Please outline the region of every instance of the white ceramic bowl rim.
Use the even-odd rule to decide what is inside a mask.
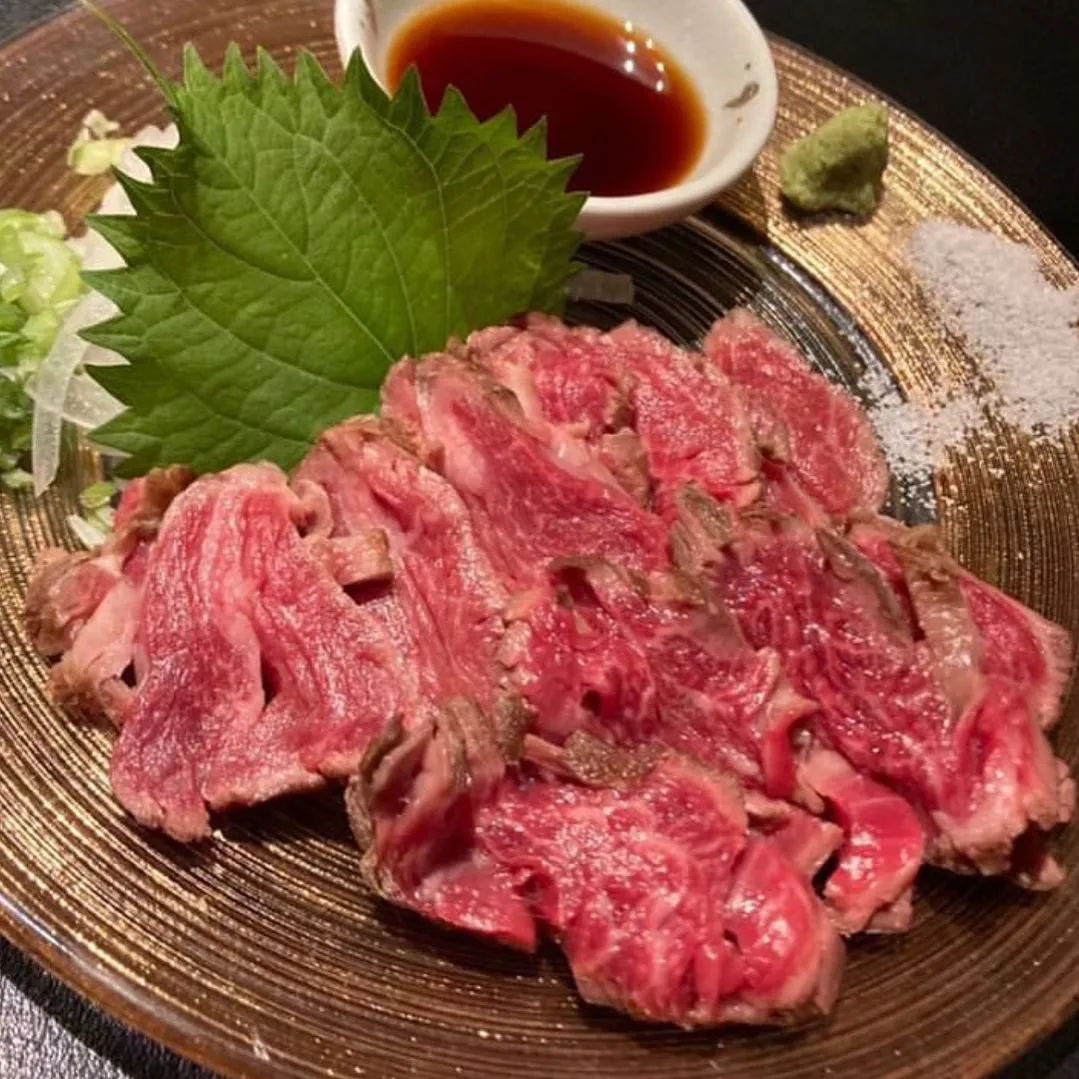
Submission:
[[[762,30],[742,0],[717,0],[737,22],[749,45],[753,58],[752,80],[757,84],[752,104],[752,117],[724,153],[712,164],[681,182],[653,192],[624,196],[589,196],[583,213],[594,222],[627,217],[668,215],[687,208],[696,208],[737,180],[751,165],[766,143],[775,121],[778,97],[777,77],[770,50]],[[363,51],[364,40],[360,29],[362,9],[370,0],[335,0],[335,34],[343,64],[355,49]],[[685,0],[657,0],[658,4],[681,3]],[[602,9],[602,0],[591,0],[591,5]],[[381,72],[373,71],[374,76],[381,82]],[[717,106],[710,101],[705,104],[714,110]],[[738,108],[721,104],[719,108]]]

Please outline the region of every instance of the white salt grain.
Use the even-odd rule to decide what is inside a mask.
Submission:
[[[908,246],[908,259],[948,328],[965,338],[993,386],[992,403],[1003,419],[1028,434],[1054,436],[1079,418],[1079,287],[1064,290],[1052,287],[1043,276],[1035,250],[992,234],[947,221],[933,220],[922,223],[915,231]]]
[[[873,370],[863,375],[860,385],[868,405],[870,417],[890,468],[901,479],[922,479],[930,477],[933,470],[944,458],[947,449],[961,443],[984,422],[985,416],[982,404],[972,395],[936,396],[924,402],[905,399],[883,371]]]
[[[929,220],[916,227],[907,247],[907,257],[927,297],[948,329],[965,340],[985,386],[949,392],[941,388],[919,401],[905,400],[883,371],[868,371],[861,382],[871,416],[890,466],[901,480],[924,479],[943,461],[948,449],[961,447],[972,434],[986,432],[989,419],[994,416],[1035,439],[1057,438],[1079,419],[1079,287],[1056,289],[1043,276],[1036,251],[984,231],[943,220]]]

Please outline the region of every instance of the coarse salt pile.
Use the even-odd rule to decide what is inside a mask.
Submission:
[[[946,399],[941,394],[921,403],[904,398],[884,370],[875,369],[866,372],[859,382],[874,428],[891,471],[901,480],[928,480],[948,449],[963,442],[969,434],[985,423],[986,415],[984,405],[969,391]]]
[[[921,402],[906,401],[881,372],[870,372],[863,380],[863,389],[890,465],[901,480],[925,477],[941,462],[947,449],[961,445],[971,434],[983,430],[992,413],[1032,438],[1056,438],[1079,419],[1079,288],[1057,289],[1042,275],[1036,251],[987,232],[944,220],[929,220],[917,226],[907,246],[907,257],[928,298],[949,330],[965,340],[988,387],[947,394],[942,390]]]
[[[995,386],[991,401],[1003,419],[1030,435],[1055,435],[1079,418],[1079,288],[1056,289],[1044,279],[1035,250],[986,232],[945,221],[926,221],[916,229],[908,246],[908,259],[948,328],[964,337],[982,364],[982,372]]]

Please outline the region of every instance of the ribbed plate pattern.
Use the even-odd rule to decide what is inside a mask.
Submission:
[[[363,891],[337,797],[307,799],[231,817],[207,849],[189,850],[129,826],[111,799],[106,778],[109,735],[76,727],[52,710],[43,693],[45,666],[31,651],[20,624],[22,596],[34,552],[45,544],[71,542],[63,521],[94,465],[88,458],[73,464],[61,489],[38,506],[9,499],[0,510],[0,919],[4,932],[92,999],[172,1047],[229,1075],[427,1077],[555,1076],[759,1079],[984,1076],[1063,1020],[1079,993],[1079,875],[1050,897],[1030,897],[1003,885],[927,874],[920,884],[916,929],[906,937],[854,944],[840,1004],[832,1023],[797,1032],[686,1034],[642,1026],[578,1004],[553,950],[534,960],[439,930],[372,901]],[[952,147],[908,115],[893,112],[894,147],[885,203],[869,225],[797,225],[777,203],[775,150],[840,107],[874,96],[850,78],[782,42],[774,43],[783,92],[776,139],[753,173],[706,219],[642,240],[590,250],[595,264],[632,272],[639,283],[636,316],[688,341],[732,303],[750,303],[796,340],[832,375],[852,385],[865,364],[881,363],[911,395],[970,379],[972,360],[930,315],[900,256],[910,225],[927,216],[948,216],[1031,243],[1058,284],[1076,284],[1077,269],[1007,192]],[[1034,448],[1005,433],[968,459],[956,460],[936,478],[935,504],[954,548],[969,567],[1073,630],[1079,629],[1079,444]],[[63,166],[65,148],[83,111],[93,104],[129,128],[162,118],[157,98],[134,64],[92,19],[78,13],[53,22],[0,52],[0,200],[29,208],[63,207],[74,224],[100,195],[100,183],[75,179]],[[229,3],[120,0],[105,5],[174,73],[183,41],[192,40],[216,64],[230,38],[284,56],[303,44],[334,65],[329,0],[233,0]],[[1063,757],[1079,765],[1079,716],[1072,706],[1056,738]],[[1064,864],[1079,869],[1079,827],[1059,844]],[[934,503],[923,494],[894,504],[909,519]],[[608,322],[625,312],[595,309],[577,313]]]

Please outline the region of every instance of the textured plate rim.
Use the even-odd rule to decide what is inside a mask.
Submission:
[[[124,1022],[194,1062],[227,1074],[268,1076],[286,1074],[287,1070],[256,1058],[237,1041],[223,1037],[191,1022],[182,1011],[154,997],[134,982],[110,974],[88,951],[74,950],[8,895],[0,893],[0,927],[7,938],[67,985]],[[1033,222],[1051,247],[1078,269],[1079,261],[1004,183],[943,134],[870,84],[808,50],[777,35],[768,34],[769,41],[802,56],[809,65],[826,70],[855,89],[888,102],[889,106],[953,153]],[[1009,1058],[998,1062],[1000,1066],[1016,1058],[1074,1014],[1079,1004],[1079,971],[1075,981],[1034,1030],[1029,1028],[1015,1044]],[[14,47],[32,47],[38,38],[89,17],[76,8],[39,22],[17,37],[0,44],[0,55]]]

